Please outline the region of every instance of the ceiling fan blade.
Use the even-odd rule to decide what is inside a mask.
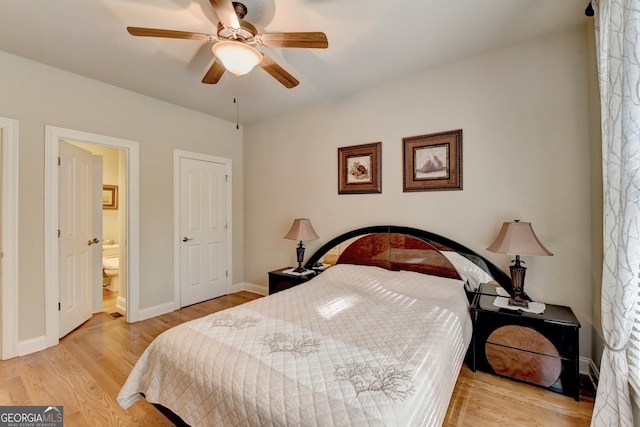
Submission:
[[[202,83],[209,84],[216,84],[220,79],[226,70],[223,65],[218,59],[214,59],[214,61],[210,68],[207,72],[202,80]]]
[[[260,34],[255,37],[258,44],[262,46],[269,47],[298,48],[328,48],[328,41],[326,35],[321,32],[288,32],[286,33],[266,33]]]
[[[214,9],[220,21],[225,27],[233,29],[240,29],[240,25],[239,20],[234,7],[231,0],[209,0]]]
[[[137,36],[170,38],[209,41],[209,42],[218,40],[217,36],[210,34],[191,32],[150,28],[132,27],[127,27],[127,31],[132,35]]]
[[[262,62],[260,63],[260,67],[264,69],[268,73],[282,84],[287,88],[292,88],[298,85],[300,82],[283,68],[267,56],[263,54]]]

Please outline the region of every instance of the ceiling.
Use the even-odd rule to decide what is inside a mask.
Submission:
[[[387,0],[243,0],[249,11],[245,18],[261,32],[321,31],[327,34],[329,49],[301,49],[259,48],[298,79],[301,84],[288,90],[259,67],[238,79],[226,72],[217,85],[205,85],[200,82],[213,61],[211,42],[130,36],[126,30],[127,26],[147,27],[208,33],[214,33],[218,19],[208,0],[0,0],[0,49],[10,53],[231,121],[236,121],[236,108],[232,101],[237,82],[240,124],[245,124],[306,105],[342,97],[367,87],[419,74],[433,67],[586,23],[589,18],[583,14],[589,0],[410,0],[401,3]]]

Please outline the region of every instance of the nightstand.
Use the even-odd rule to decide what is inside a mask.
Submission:
[[[482,284],[471,308],[471,312],[474,329],[472,344],[471,366],[472,372],[477,369],[535,385],[563,394],[579,399],[579,332],[580,324],[570,307],[548,304],[543,314],[536,314],[496,307],[493,303],[497,295],[496,286],[491,284]]]
[[[284,273],[284,271],[295,267],[285,267],[268,273],[269,277],[269,295],[287,289],[291,288],[307,281],[314,277],[317,273],[315,271],[308,274],[302,275]]]

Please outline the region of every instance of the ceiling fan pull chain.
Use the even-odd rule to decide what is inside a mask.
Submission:
[[[235,76],[234,97],[233,101],[236,106],[236,129],[239,130],[239,112],[238,91],[238,76]]]

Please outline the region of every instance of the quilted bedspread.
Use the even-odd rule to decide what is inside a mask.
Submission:
[[[377,426],[436,426],[442,424],[471,335],[471,324],[468,305],[461,281],[405,271],[391,272],[375,266],[335,265],[302,285],[179,325],[158,336],[145,351],[130,374],[117,399],[125,410],[144,395],[148,401],[166,406],[192,426]]]

